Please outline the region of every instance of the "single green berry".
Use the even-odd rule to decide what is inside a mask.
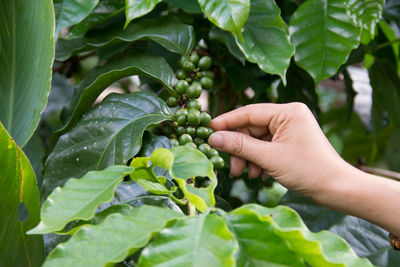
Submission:
[[[201,138],[203,139],[207,139],[209,135],[209,132],[207,128],[202,126],[200,128],[199,126],[196,130],[196,135]]]
[[[175,74],[177,79],[180,80],[184,80],[186,77],[186,72],[184,70],[180,69],[175,73],[177,74]]]
[[[202,77],[200,81],[203,87],[207,89],[211,88],[213,84],[213,81],[208,77]]]
[[[195,99],[194,100],[190,100],[187,104],[187,107],[190,109],[194,109],[201,110],[202,107],[200,101],[199,101]]]
[[[200,112],[196,109],[189,109],[188,113],[187,118],[188,123],[192,126],[197,126],[199,125],[201,120],[200,119]]]
[[[213,156],[219,156],[219,155],[218,151],[212,148],[210,149],[209,149],[206,155],[209,159],[210,158]]]
[[[187,126],[189,127],[186,127],[186,133],[192,136],[193,137],[195,137],[196,131],[197,130],[193,127],[191,126]]]
[[[188,98],[195,99],[199,98],[202,92],[202,87],[200,82],[194,81],[187,90],[186,93],[188,97]]]
[[[203,139],[199,137],[195,137],[193,142],[197,145],[200,145],[204,143],[204,139]]]
[[[179,109],[178,112],[177,110],[175,114],[176,116],[177,117],[181,115],[185,115],[185,117],[188,113],[187,110],[182,108],[183,109]]]
[[[224,161],[222,157],[218,156],[212,156],[210,159],[210,160],[212,163],[214,167],[214,169],[219,169],[223,168],[224,164]]]
[[[212,62],[211,58],[207,56],[202,56],[204,57],[201,57],[198,63],[198,67],[199,66],[201,70],[207,70],[211,67],[212,63]]]
[[[197,72],[195,76],[196,79],[200,79],[202,77],[202,73],[201,72]]]
[[[184,126],[186,123],[186,116],[184,115],[181,115],[177,116],[176,120],[179,126]]]
[[[178,136],[182,136],[181,135],[186,133],[185,127],[181,126],[178,126],[175,131]]]
[[[196,149],[197,147],[198,146],[194,143],[192,142],[188,142],[184,145],[187,146],[188,146]]]
[[[170,143],[173,147],[178,146],[179,146],[179,141],[176,139],[170,139],[170,141],[169,139]]]
[[[203,71],[201,72],[202,76],[203,77],[207,77],[211,79],[212,81],[214,78],[214,73],[211,71]]]
[[[194,53],[189,57],[189,59],[192,63],[197,64],[199,60],[199,58],[198,54]]]
[[[186,61],[182,67],[183,70],[187,72],[192,72],[195,68],[195,64],[194,66],[193,62],[189,61]]]
[[[177,139],[177,135],[176,134],[172,134],[168,137],[171,139]]]
[[[201,124],[200,122],[201,126],[208,126],[210,124],[211,120],[211,116],[206,112],[201,112],[200,114]]]
[[[198,150],[200,150],[203,154],[207,155],[208,152],[211,148],[208,144],[204,143],[198,146]]]
[[[171,121],[170,123],[169,121],[169,126],[175,129],[176,128],[180,125],[175,121]]]
[[[185,79],[186,82],[191,83],[192,82],[192,78],[188,77]]]
[[[209,134],[210,135],[214,133],[214,130],[212,128],[208,128]]]
[[[190,59],[188,57],[184,56],[182,56],[178,62],[178,65],[183,68],[185,62],[186,62]]]
[[[169,107],[176,107],[178,103],[178,101],[175,97],[171,96],[172,97],[168,97],[168,100],[167,98],[166,102]]]
[[[185,144],[193,141],[192,137],[191,136],[187,134],[184,134],[180,136],[179,139],[179,144],[181,145],[185,145]]]
[[[175,86],[175,88],[178,94],[181,95],[185,94],[187,89],[189,88],[189,84],[188,82],[184,80],[180,80],[180,82],[179,80]]]

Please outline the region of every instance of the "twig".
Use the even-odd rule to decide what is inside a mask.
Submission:
[[[376,168],[371,167],[363,165],[358,165],[357,167],[361,170],[368,173],[377,175],[385,177],[391,179],[395,180],[400,181],[400,173],[392,171]]]

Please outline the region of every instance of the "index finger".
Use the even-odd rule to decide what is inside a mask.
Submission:
[[[220,130],[231,130],[244,127],[251,126],[264,126],[268,127],[273,119],[278,117],[281,113],[287,111],[287,104],[272,104],[269,103],[265,104],[254,104],[245,106],[221,115],[212,120],[210,124],[210,127],[217,131]]]

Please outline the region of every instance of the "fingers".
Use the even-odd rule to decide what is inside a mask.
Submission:
[[[240,176],[243,172],[246,165],[245,160],[242,159],[235,156],[231,156],[230,159],[230,174],[235,177]]]
[[[248,162],[248,174],[249,178],[256,178],[260,176],[261,172],[261,168],[254,164],[255,163]]]
[[[216,149],[230,154],[245,160],[250,161],[264,169],[265,161],[264,157],[271,153],[274,146],[274,144],[254,138],[245,134],[236,132],[224,131],[218,131],[210,136],[208,141],[210,145]]]

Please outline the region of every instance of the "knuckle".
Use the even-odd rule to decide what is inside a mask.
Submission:
[[[299,116],[304,116],[305,114],[309,114],[311,112],[306,104],[299,102],[289,103],[290,107],[290,110],[293,115]]]
[[[241,154],[243,150],[243,136],[241,135],[235,135],[232,140],[232,153],[235,155],[241,155]]]

